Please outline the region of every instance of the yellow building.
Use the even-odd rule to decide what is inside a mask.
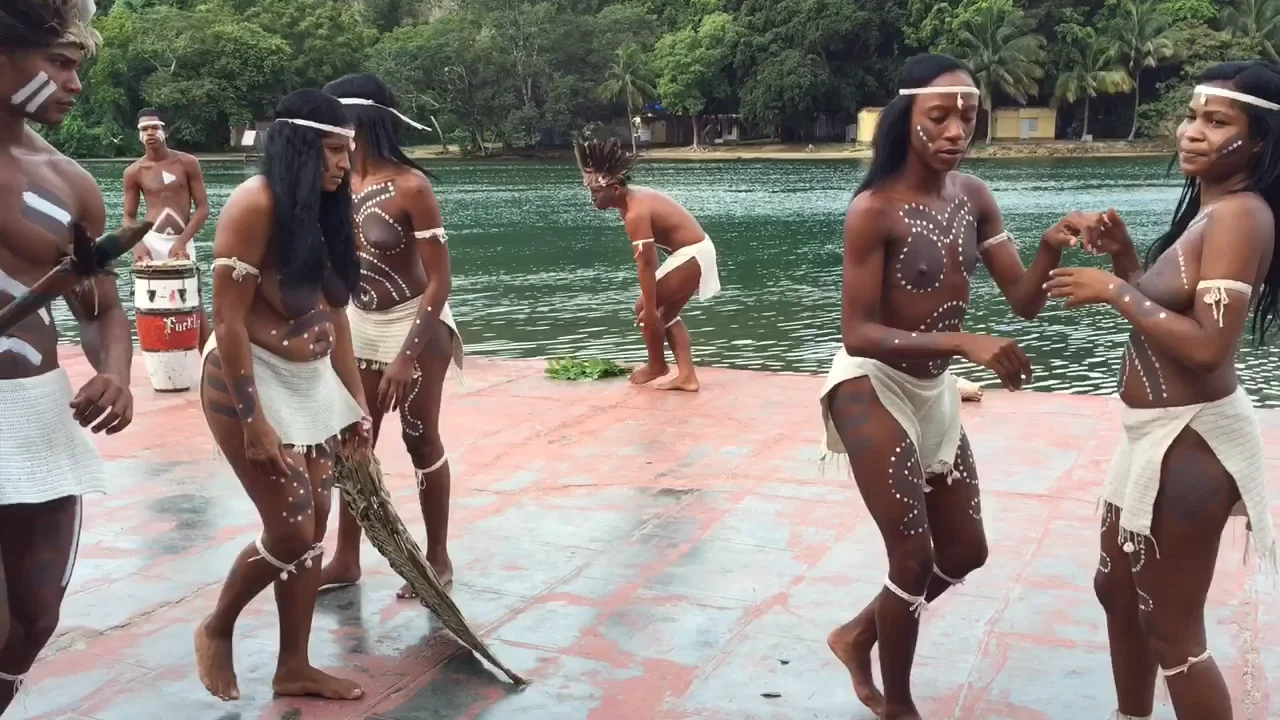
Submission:
[[[883,107],[867,107],[861,109],[857,114],[856,140],[858,144],[863,144],[870,145],[873,139],[877,124]]]
[[[994,110],[994,130],[992,136],[993,141],[1018,141],[1053,140],[1056,136],[1056,109],[1049,107],[1007,107]]]

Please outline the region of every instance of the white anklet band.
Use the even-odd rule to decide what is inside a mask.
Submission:
[[[965,578],[954,579],[944,574],[935,566],[933,571],[935,575],[954,586],[963,585],[965,581]]]
[[[1117,710],[1110,716],[1108,720],[1152,720],[1153,716],[1150,715],[1141,717],[1129,715],[1121,713]]]
[[[314,544],[312,548],[292,563],[286,564],[275,558],[265,549],[262,535],[255,540],[255,546],[259,553],[259,557],[250,560],[263,559],[281,571],[280,580],[287,580],[290,572],[297,573],[297,564],[301,562],[308,569],[313,567],[313,558],[322,555],[324,551],[323,545],[319,543]]]
[[[886,576],[884,583],[887,589],[902,599],[911,604],[910,608],[918,619],[928,606],[925,596],[914,596],[907,593],[899,588]]]
[[[1172,676],[1186,672],[1194,665],[1209,659],[1212,655],[1210,650],[1206,649],[1202,654],[1196,657],[1190,657],[1187,662],[1172,669],[1166,670],[1162,668],[1161,673],[1166,677]]]
[[[0,673],[0,681],[10,682],[14,684],[13,697],[17,697],[25,685],[25,675],[13,675],[1,672]]]
[[[448,459],[446,454],[430,467],[425,469],[414,469],[415,477],[417,481],[418,490],[425,489],[427,476],[444,466]]]

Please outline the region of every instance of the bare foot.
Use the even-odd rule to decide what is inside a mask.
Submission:
[[[273,680],[272,687],[275,694],[279,696],[313,696],[339,700],[354,700],[363,697],[363,690],[356,682],[332,676],[310,666],[298,669],[289,668],[278,670]]]
[[[208,631],[209,618],[205,618],[197,628],[194,639],[196,661],[199,678],[208,691],[214,696],[227,701],[239,699],[240,695],[233,665],[232,639],[228,637],[217,637]]]
[[[435,573],[442,587],[447,590],[453,582],[453,568],[450,560],[447,558],[442,562],[430,562],[431,566]],[[407,583],[397,592],[396,597],[400,599],[413,599],[419,597],[414,589]]]
[[[920,714],[913,704],[902,707],[887,707],[880,717],[884,720],[923,720]]]
[[[668,372],[668,367],[665,363],[659,366],[652,367],[647,363],[632,372],[629,378],[630,383],[634,385],[643,385],[663,376]]]
[[[831,632],[827,638],[828,646],[849,671],[856,697],[879,718],[885,709],[885,699],[875,684],[872,671],[871,652],[877,639],[874,614],[868,614],[865,618],[861,615]]]
[[[701,386],[695,375],[690,375],[686,376],[681,374],[669,381],[656,386],[655,389],[659,390],[697,392]]]
[[[324,566],[321,572],[320,583],[320,589],[343,587],[357,583],[362,578],[362,570],[357,562],[349,562],[335,556],[331,561]]]

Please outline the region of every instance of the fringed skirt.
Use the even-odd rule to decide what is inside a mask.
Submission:
[[[396,359],[417,318],[421,305],[420,297],[390,309],[378,311],[366,311],[349,304],[347,311],[351,330],[353,348],[360,368],[364,369],[383,370]],[[452,331],[452,345],[451,352],[453,363],[459,372],[463,370],[464,347],[450,308],[446,301],[439,318]]]
[[[58,368],[44,374],[28,378],[0,380],[0,505],[37,504],[65,497],[106,493],[105,464],[89,437],[89,432],[75,420],[69,405],[75,395],[65,369]]]

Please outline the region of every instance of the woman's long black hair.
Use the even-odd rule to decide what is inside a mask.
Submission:
[[[282,287],[307,292],[319,291],[324,276],[326,261],[351,295],[356,293],[359,281],[359,269],[352,226],[350,182],[346,177],[335,192],[324,192],[325,157],[322,142],[325,131],[283,122],[275,122],[266,134],[261,171],[268,183],[273,197],[275,234]],[[275,109],[275,119],[292,118],[341,127],[349,123],[344,107],[336,98],[318,90],[308,89],[294,92],[284,97]]]
[[[356,128],[358,137],[357,142],[362,143],[371,157],[414,169],[434,180],[435,176],[408,157],[402,150],[398,137],[405,124],[399,117],[385,109],[367,105],[345,105],[347,113]],[[393,92],[377,75],[370,73],[358,73],[344,76],[325,85],[323,91],[337,98],[357,98],[370,101],[387,108],[398,109]]]
[[[1246,184],[1234,191],[1258,193],[1269,206],[1275,219],[1280,223],[1280,112],[1241,103],[1241,107],[1248,119],[1250,138],[1261,144],[1261,150]],[[1250,61],[1221,63],[1206,70],[1200,77],[1201,82],[1229,82],[1236,90],[1280,105],[1280,66],[1268,61]],[[1170,228],[1151,245],[1146,254],[1145,261],[1148,267],[1181,237],[1201,210],[1199,178],[1187,177]],[[1271,263],[1254,306],[1253,331],[1255,342],[1261,344],[1280,315],[1280,252],[1273,252]]]
[[[866,175],[854,195],[875,188],[900,171],[906,162],[910,144],[910,118],[915,96],[896,95],[881,111],[872,143],[872,161]],[[970,68],[960,60],[949,56],[937,54],[920,54],[909,59],[905,64],[896,89],[925,87],[931,84],[940,76],[950,72],[961,71],[972,75]]]

